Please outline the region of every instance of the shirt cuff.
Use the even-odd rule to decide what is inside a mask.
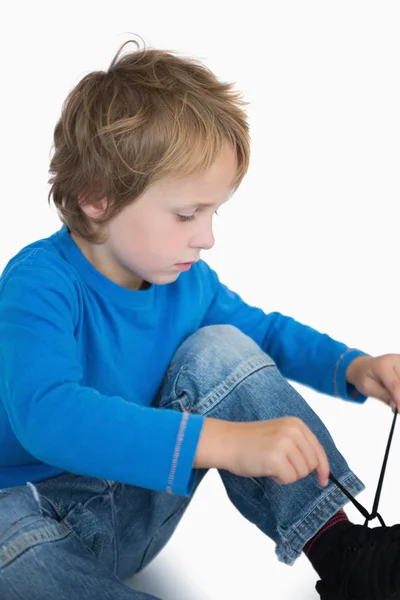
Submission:
[[[186,496],[190,496],[194,487],[198,470],[193,468],[197,448],[199,439],[204,422],[206,416],[190,413],[186,411],[183,414],[173,455],[166,493]]]
[[[359,356],[369,356],[369,355],[357,349],[347,348],[340,356],[335,366],[333,382],[334,386],[334,395],[342,398],[346,400],[358,403],[364,403],[368,397],[362,394],[351,384],[346,381],[346,369],[353,360]]]

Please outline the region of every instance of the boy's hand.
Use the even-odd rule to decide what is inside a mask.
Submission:
[[[269,477],[280,484],[289,484],[306,477],[309,473],[316,471],[319,483],[324,487],[328,484],[330,470],[326,453],[316,437],[300,419],[293,417],[285,417],[266,421],[246,422],[229,422],[206,418],[200,440],[194,466],[202,468],[222,468],[236,475],[246,477]]]
[[[394,412],[396,408],[400,412],[400,354],[388,354],[377,357],[359,356],[348,365],[346,372],[346,380],[351,384],[355,386],[357,390],[366,396],[375,397],[391,407]]]

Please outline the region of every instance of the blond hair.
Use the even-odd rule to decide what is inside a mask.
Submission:
[[[53,200],[61,221],[74,233],[93,243],[101,243],[101,235],[93,225],[106,223],[143,193],[151,184],[167,176],[181,177],[206,170],[216,159],[225,141],[232,144],[237,154],[237,176],[234,183],[234,190],[238,187],[248,168],[250,151],[250,136],[242,96],[231,84],[220,82],[207,67],[193,59],[183,58],[170,51],[140,48],[134,39],[122,44],[107,71],[95,71],[85,75],[67,97],[54,131],[54,151],[49,167],[51,187],[47,202]],[[80,205],[83,200],[95,202],[107,198],[107,207],[101,218],[91,219],[85,214]],[[138,46],[136,50],[118,58],[123,46],[132,41]]]

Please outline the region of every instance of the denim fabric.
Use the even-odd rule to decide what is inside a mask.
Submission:
[[[149,564],[168,542],[193,497],[184,497],[104,480],[65,473],[57,477],[37,483],[0,491],[0,598],[7,600],[68,600],[75,598],[82,600],[158,600],[151,596],[130,589],[122,581]],[[362,482],[354,475],[336,447],[327,429],[302,397],[282,376],[274,363],[255,342],[231,325],[203,327],[185,340],[174,356],[153,405],[163,410],[189,411],[219,419],[234,421],[268,420],[285,416],[296,416],[306,423],[325,447],[333,475],[355,496],[365,488]],[[307,541],[349,500],[331,481],[325,489],[320,487],[314,473],[290,485],[280,485],[267,478],[243,478],[221,470],[220,475],[229,497],[239,512],[274,541],[278,559],[287,564],[293,564]],[[197,470],[194,493],[208,470]]]

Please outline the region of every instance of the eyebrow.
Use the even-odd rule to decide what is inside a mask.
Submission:
[[[183,209],[192,208],[212,207],[216,205],[212,203],[199,203],[197,204],[190,204],[182,205],[179,207]]]
[[[206,208],[218,206],[222,206],[223,204],[227,203],[231,196],[227,197],[223,202],[218,205],[214,203],[202,202],[204,203],[190,204],[180,205],[181,210],[182,209],[186,209],[195,208],[195,209],[200,208]]]

